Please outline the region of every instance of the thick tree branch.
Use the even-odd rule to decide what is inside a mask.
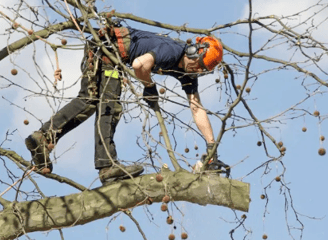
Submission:
[[[25,232],[43,231],[75,225],[81,225],[99,219],[113,215],[121,209],[131,208],[145,204],[145,195],[130,178],[129,180],[120,181],[98,188],[62,197],[55,197],[32,201],[15,203],[15,210],[7,208],[0,213],[0,240],[5,240],[13,239],[23,234],[20,224],[24,227]],[[216,174],[211,175],[203,174],[194,174],[186,172],[173,172],[166,170],[161,173],[164,178],[162,182],[157,182],[155,178],[155,174],[144,175],[135,179],[144,189],[148,189],[148,197],[152,198],[153,202],[162,202],[162,198],[168,193],[172,201],[186,201],[203,205],[209,204],[214,205],[223,206],[247,212],[249,208],[249,204],[250,200],[249,195],[250,188],[249,184],[220,177]],[[21,219],[20,223],[17,215]]]

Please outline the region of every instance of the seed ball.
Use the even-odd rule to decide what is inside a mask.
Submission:
[[[15,22],[12,27],[14,28],[12,29],[17,29],[19,25],[19,24]]]
[[[316,110],[317,111],[314,111],[313,115],[317,117],[320,115],[320,112]]]
[[[167,91],[163,88],[160,88],[159,92],[161,93],[159,94],[163,94]]]
[[[170,201],[170,196],[166,195],[165,195],[162,200],[162,202],[167,203]]]
[[[189,152],[189,148],[185,148],[185,153],[188,153]]]
[[[244,90],[248,93],[252,92],[251,91],[251,88],[248,87]]]
[[[125,232],[126,228],[122,225],[120,225],[119,228],[121,232]]]
[[[161,174],[157,174],[156,176],[156,180],[157,182],[161,182],[163,180],[163,176]]]
[[[61,42],[62,45],[66,45],[67,44],[67,40],[66,39],[62,39]]]
[[[35,32],[31,29],[29,30],[28,31],[28,35],[31,35]]]
[[[218,77],[215,81],[216,83],[220,83],[220,79]]]
[[[259,140],[257,143],[257,146],[261,146],[262,144],[261,140],[260,142]]]
[[[168,216],[166,220],[167,224],[172,224],[174,221],[172,216]]]
[[[281,180],[280,176],[277,176],[275,179],[275,181],[280,182]]]
[[[322,134],[322,136],[320,136],[320,140],[323,141],[325,140],[325,138]]]
[[[11,72],[12,75],[17,75],[18,72],[17,69],[12,69]]]
[[[158,135],[163,136],[163,133],[161,132],[158,133],[160,134]]]
[[[181,239],[187,239],[188,238],[188,234],[184,232],[181,234]]]
[[[196,154],[196,157],[200,156],[198,155],[200,154]]]
[[[194,147],[195,150],[198,150],[198,146],[196,144]]]
[[[46,168],[44,168],[41,170],[42,174],[46,174],[51,173],[51,172],[50,168],[44,167]]]
[[[161,211],[164,211],[162,212],[167,211],[168,208],[166,204],[162,204],[161,207]]]
[[[246,219],[247,217],[244,213],[241,217],[242,219]]]
[[[307,130],[306,126],[305,128],[304,126],[302,129],[303,132],[306,132]]]
[[[187,44],[191,44],[192,43],[192,39],[190,38],[189,37],[186,41]]]
[[[225,79],[228,79],[228,73],[225,73],[224,76]]]
[[[268,237],[265,233],[262,237],[262,239],[267,239]]]
[[[326,152],[325,148],[321,148],[318,150],[318,154],[321,156],[323,156],[327,153]]]
[[[281,147],[283,146],[283,142],[281,140],[279,143],[278,141],[278,146]]]
[[[29,124],[29,122],[26,118],[26,120],[24,120],[24,124],[27,125]]]
[[[174,240],[175,239],[175,235],[174,234],[170,234],[168,238],[170,240]]]
[[[55,144],[51,143],[49,145],[48,143],[48,148],[50,151],[54,149],[54,145]]]
[[[280,150],[281,152],[285,152],[286,151],[286,147],[282,147]]]
[[[263,199],[265,199],[266,198],[264,194],[261,194],[260,198]]]
[[[239,91],[241,89],[241,85],[237,85],[236,87]]]

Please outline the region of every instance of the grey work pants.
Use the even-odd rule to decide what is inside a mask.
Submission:
[[[47,122],[42,126],[41,131],[46,132],[50,129],[55,130],[60,130],[56,135],[57,142],[60,138],[73,129],[78,126],[96,112],[95,125],[95,168],[98,169],[113,165],[106,152],[105,148],[106,146],[113,160],[117,161],[117,155],[115,145],[113,139],[116,127],[119,121],[122,110],[121,104],[119,101],[121,93],[121,82],[120,77],[106,77],[102,70],[97,79],[98,92],[96,98],[90,98],[88,91],[88,78],[86,77],[82,78],[80,91],[77,97],[70,102],[61,109]],[[102,141],[99,133],[99,129],[102,136],[104,141]],[[100,127],[98,130],[98,122],[99,121]],[[99,101],[100,97],[102,97],[102,101]]]

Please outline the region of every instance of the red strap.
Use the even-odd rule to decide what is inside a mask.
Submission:
[[[128,54],[125,48],[123,40],[123,35],[120,28],[116,28],[114,29],[118,45],[120,53],[121,56],[123,60],[127,59],[128,58]],[[123,34],[126,35],[126,34],[127,33]]]

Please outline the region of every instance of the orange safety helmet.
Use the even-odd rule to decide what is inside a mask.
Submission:
[[[200,64],[203,68],[208,70],[209,71],[213,70],[215,66],[221,62],[223,54],[223,48],[221,44],[216,38],[208,36],[204,37],[197,37],[196,40],[196,44],[193,44],[187,47],[185,51],[187,57],[191,59],[199,58]]]
[[[209,46],[203,54],[201,53],[205,50],[200,48],[199,53],[203,56],[200,59],[201,64],[209,71],[213,70],[215,66],[219,64],[222,60],[223,52],[223,48],[221,44],[216,38],[208,36],[204,37],[197,37],[196,39],[196,43],[204,44],[208,43],[210,45]]]

